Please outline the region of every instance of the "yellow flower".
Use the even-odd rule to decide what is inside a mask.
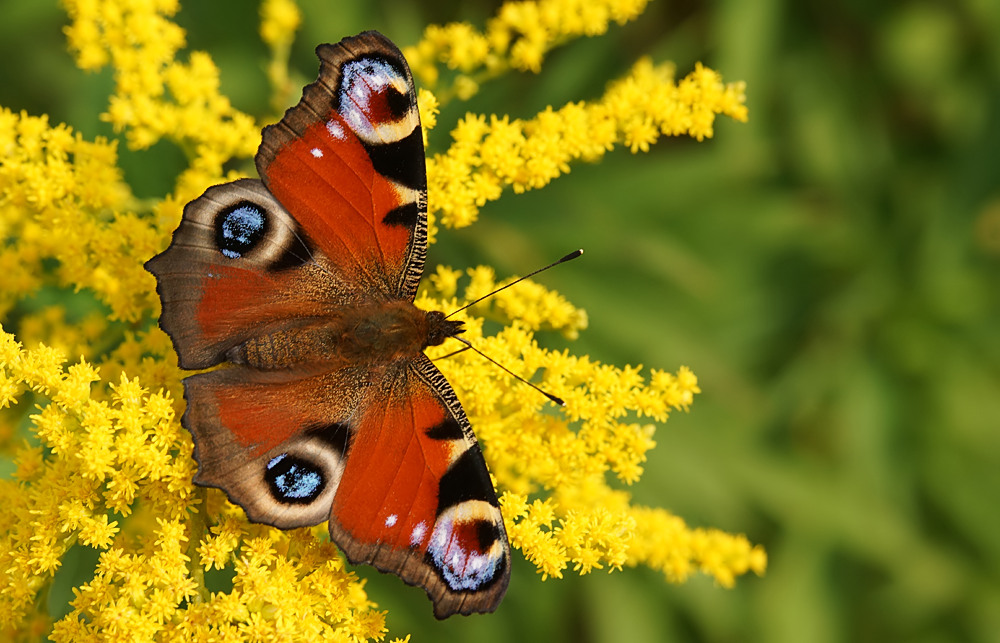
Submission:
[[[271,58],[267,66],[267,75],[273,89],[272,104],[276,112],[280,113],[292,99],[294,93],[297,89],[291,79],[288,68],[288,63],[295,32],[301,21],[301,14],[293,0],[265,0],[260,7],[261,21],[260,33],[263,40],[268,46],[271,52]]]
[[[556,110],[549,107],[532,119],[524,121],[500,117],[468,114],[451,133],[453,142],[448,151],[428,158],[428,201],[431,216],[447,227],[464,227],[474,222],[482,205],[499,198],[507,185],[516,193],[543,187],[569,170],[571,161],[596,161],[619,144],[628,146],[632,152],[645,151],[662,135],[688,135],[700,140],[713,135],[712,124],[716,114],[724,114],[739,120],[747,119],[742,83],[724,85],[716,73],[699,65],[693,73],[675,85],[671,65],[654,66],[649,59],[641,59],[628,76],[611,84],[602,98],[592,103],[570,103]]]
[[[257,148],[261,123],[233,108],[220,89],[219,69],[204,51],[180,55],[186,34],[171,18],[180,9],[173,0],[66,0],[68,45],[83,70],[112,66],[116,83],[104,116],[135,150],[165,139],[176,143],[189,155],[172,193],[152,203],[136,199],[122,176],[115,141],[85,139],[66,125],[0,107],[0,233],[11,242],[0,247],[0,316],[22,341],[0,329],[0,442],[10,452],[16,470],[0,487],[7,509],[0,518],[0,567],[7,573],[0,594],[0,627],[6,634],[46,633],[56,642],[105,638],[178,640],[383,640],[387,620],[319,528],[284,531],[250,523],[218,490],[195,489],[191,437],[177,422],[183,407],[179,373],[168,336],[150,323],[159,309],[153,280],[141,264],[165,245],[185,203],[214,183],[237,177],[223,168],[234,159],[249,160]],[[493,358],[567,402],[558,412],[543,398],[468,350],[437,361],[468,411],[497,484],[511,545],[547,579],[645,564],[676,583],[701,570],[726,587],[745,572],[764,573],[767,555],[744,537],[691,527],[665,510],[635,505],[625,487],[639,481],[658,425],[693,403],[698,378],[683,365],[674,372],[601,364],[588,357],[540,348],[534,334],[554,331],[573,341],[588,325],[586,312],[540,284],[527,280],[461,312],[469,340]],[[504,194],[544,187],[580,161],[595,162],[617,145],[644,152],[664,134],[710,138],[716,115],[746,120],[742,84],[723,84],[717,73],[701,65],[677,82],[672,67],[641,59],[597,100],[547,108],[530,119],[469,113],[453,125],[450,147],[428,159],[429,210],[437,228],[470,226],[483,206]],[[437,125],[440,106],[451,98],[468,98],[493,77],[510,69],[540,71],[548,51],[574,37],[598,35],[641,14],[646,0],[544,0],[505,3],[482,31],[464,23],[428,27],[420,44],[406,50],[415,73],[429,85],[418,93],[425,132]],[[440,266],[428,274],[416,302],[421,308],[452,311],[507,283],[486,265],[462,271]],[[261,36],[272,52],[268,70],[277,110],[297,88],[289,79],[287,59],[300,15],[292,0],[266,0],[261,7]],[[77,545],[100,552],[90,580],[76,584],[68,615],[50,624],[43,598],[70,549]],[[9,315],[41,288],[88,293],[88,304],[73,308],[59,304]],[[206,584],[206,572],[227,574],[232,588],[212,593]],[[28,426],[32,440],[24,445],[14,439],[18,426]],[[499,332],[484,333],[487,321],[503,325]]]
[[[415,74],[423,81],[432,85],[438,82],[440,76],[435,64],[436,60],[443,63],[450,69],[462,71],[456,78],[456,84],[469,81],[472,73],[482,71],[480,78],[485,79],[511,68],[538,73],[548,51],[570,39],[581,36],[596,36],[605,33],[612,22],[621,24],[637,18],[644,10],[649,0],[540,0],[536,2],[508,2],[502,5],[496,17],[489,21],[483,33],[466,23],[452,23],[442,26],[434,25],[428,26],[420,43],[403,51]]]
[[[265,43],[272,47],[291,42],[295,32],[301,21],[301,14],[298,8],[292,0],[266,0],[262,3],[260,11],[262,20],[260,30],[261,37]]]

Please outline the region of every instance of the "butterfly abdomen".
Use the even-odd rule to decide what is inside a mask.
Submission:
[[[316,351],[329,343],[327,339],[331,332],[328,327],[305,326],[278,330],[250,338],[243,343],[229,350],[226,354],[227,360],[235,364],[244,364],[260,370],[278,370],[291,368],[315,360]]]

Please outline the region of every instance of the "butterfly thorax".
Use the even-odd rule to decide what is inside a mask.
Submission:
[[[440,344],[463,331],[463,323],[446,319],[441,311],[423,311],[405,299],[344,307],[335,314],[289,327],[278,328],[251,338],[227,352],[228,361],[264,370],[278,370],[301,367],[306,364],[325,367],[338,366],[382,365],[405,359],[411,359],[428,347]]]

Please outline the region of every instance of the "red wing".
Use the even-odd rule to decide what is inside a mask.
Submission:
[[[304,89],[303,98],[278,124],[265,128],[256,160],[263,182],[243,180],[211,188],[187,206],[170,248],[146,264],[156,277],[163,305],[161,326],[172,337],[182,368],[200,369],[225,361],[228,350],[252,338],[296,328],[345,305],[395,299],[412,300],[422,272],[426,247],[426,179],[421,132],[412,79],[400,51],[381,35],[371,32],[316,49],[322,60],[320,80]]]
[[[316,48],[321,61],[320,79],[305,88],[300,103],[287,111],[280,123],[265,128],[255,162],[262,180],[331,261],[384,298],[412,299],[422,272],[426,248],[426,176],[422,136],[413,81],[404,57],[391,42],[373,31]]]
[[[369,563],[384,571],[395,573],[408,583],[422,586],[435,604],[435,616],[442,619],[452,614],[493,611],[502,599],[509,581],[510,551],[497,499],[481,452],[470,425],[449,384],[427,358],[421,355],[395,378],[384,404],[368,406],[356,425],[330,517],[330,534],[353,563]]]
[[[182,420],[194,437],[199,468],[197,484],[222,488],[233,502],[243,507],[251,520],[285,528],[317,524],[328,518],[331,537],[354,563],[369,563],[424,588],[434,603],[436,617],[495,610],[506,590],[510,571],[510,550],[497,499],[481,452],[468,421],[448,383],[425,356],[391,369],[381,378],[360,369],[344,369],[314,376],[294,372],[264,373],[240,366],[192,376],[184,380],[188,409]]]
[[[363,391],[361,370],[347,369],[311,375],[296,371],[263,372],[240,366],[190,376],[184,380],[187,408],[181,422],[192,433],[199,469],[194,481],[199,485],[216,487],[225,491],[232,502],[242,506],[251,520],[283,528],[288,528],[319,524],[328,519],[331,504],[343,471],[345,454],[352,430],[351,423]]]
[[[199,370],[226,360],[226,351],[254,337],[260,337],[272,331],[297,327],[365,298],[358,285],[348,282],[346,274],[313,247],[298,224],[258,180],[245,179],[213,187],[185,207],[183,217],[169,248],[146,263],[146,269],[156,276],[162,304],[161,327],[171,336],[182,368]]]

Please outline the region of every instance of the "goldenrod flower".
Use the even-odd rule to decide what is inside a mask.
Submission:
[[[0,625],[7,638],[47,632],[56,642],[107,638],[161,640],[383,640],[386,619],[324,534],[323,528],[282,531],[252,523],[218,491],[194,488],[191,435],[180,428],[180,377],[168,337],[149,323],[159,311],[153,280],[141,264],[165,245],[185,203],[210,185],[236,176],[222,169],[230,160],[252,158],[262,124],[236,110],[219,91],[219,72],[207,53],[183,51],[186,35],[171,19],[179,8],[174,0],[64,0],[71,19],[66,36],[81,69],[114,68],[115,88],[104,116],[133,148],[142,149],[164,138],[181,146],[190,158],[172,193],[152,204],[137,201],[122,176],[114,140],[86,140],[67,125],[0,107],[0,230],[9,242],[0,247],[0,317],[17,338],[0,328],[0,444],[13,453],[16,472],[0,484],[2,499]],[[546,579],[646,564],[677,583],[699,570],[726,587],[746,571],[764,572],[766,554],[743,537],[689,526],[665,510],[635,505],[624,487],[638,482],[657,427],[675,410],[686,410],[700,391],[694,372],[608,366],[589,358],[540,348],[534,334],[555,331],[572,341],[587,327],[587,313],[551,290],[528,280],[462,312],[470,342],[568,403],[555,413],[542,397],[468,351],[438,362],[470,415],[496,482],[511,543]],[[716,114],[746,120],[742,84],[724,85],[716,72],[701,66],[677,81],[670,66],[642,59],[596,101],[568,103],[521,120],[502,115],[468,114],[452,127],[450,148],[428,159],[429,207],[439,226],[469,226],[484,204],[512,191],[542,188],[579,161],[596,161],[617,145],[644,152],[663,135],[710,138]],[[425,130],[436,126],[441,101],[469,96],[492,77],[509,69],[540,71],[548,51],[571,38],[597,35],[642,13],[646,0],[541,0],[505,3],[483,31],[465,23],[428,27],[422,42],[406,51],[415,71],[427,83],[418,96]],[[454,310],[507,282],[482,265],[463,271],[442,267],[429,271],[416,303],[424,309]],[[300,15],[292,0],[265,0],[260,35],[271,50],[269,73],[277,99],[288,93],[287,55]],[[91,579],[75,587],[69,615],[50,623],[43,599],[70,548],[78,546],[100,551]],[[58,305],[9,318],[8,313],[43,287],[88,292],[108,313],[83,315]],[[204,574],[217,569],[231,576],[231,589],[209,592]],[[483,333],[486,319],[503,325],[497,333]],[[30,440],[20,444],[18,426],[30,427]]]
[[[261,22],[260,33],[263,40],[271,50],[271,59],[267,68],[268,77],[274,90],[272,103],[278,112],[291,100],[296,89],[288,76],[288,61],[295,32],[301,21],[301,14],[293,0],[265,0],[261,6]]]
[[[428,26],[418,46],[405,49],[404,53],[415,74],[432,85],[440,78],[434,61],[443,62],[448,68],[462,71],[455,83],[480,84],[471,74],[484,71],[480,79],[496,74],[511,68],[539,73],[545,55],[556,46],[578,36],[596,36],[605,33],[612,22],[621,24],[637,18],[644,10],[649,0],[539,0],[535,2],[507,2],[501,6],[496,16],[490,20],[483,33],[466,23],[452,23],[443,26],[435,25]]]
[[[545,186],[552,180],[569,171],[569,163],[579,160],[595,161],[618,145],[625,145],[633,152],[648,151],[661,135],[688,135],[700,140],[713,135],[712,123],[716,114],[724,114],[739,120],[747,118],[742,84],[724,85],[716,72],[699,65],[691,75],[674,84],[671,65],[654,66],[648,58],[638,61],[627,77],[611,84],[603,97],[592,103],[570,103],[556,110],[549,108],[528,121],[512,120],[505,116],[466,115],[451,133],[453,142],[448,151],[428,159],[428,199],[431,216],[437,216],[447,227],[463,227],[474,222],[483,204],[500,197],[504,188],[509,186],[517,193]]]

